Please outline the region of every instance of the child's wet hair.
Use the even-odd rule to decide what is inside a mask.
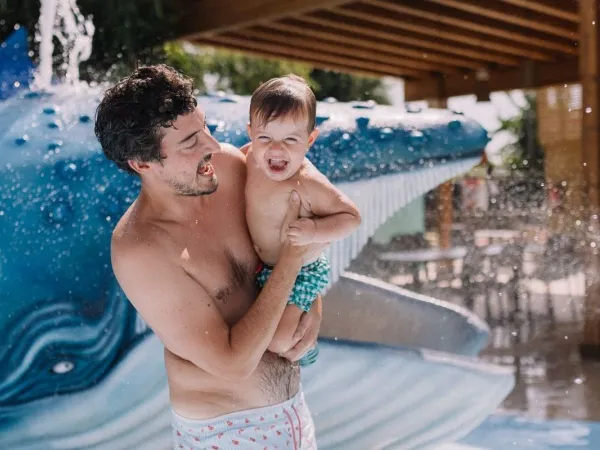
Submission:
[[[312,132],[315,128],[316,114],[316,99],[314,94],[307,82],[302,77],[291,74],[285,76],[274,78],[260,85],[254,92],[251,99],[250,108],[250,122],[262,126],[277,118],[292,117],[295,119],[300,119],[306,117],[308,120],[308,133]]]

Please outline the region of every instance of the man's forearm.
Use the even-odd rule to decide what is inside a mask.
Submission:
[[[230,345],[232,353],[232,357],[242,373],[249,374],[254,371],[273,338],[276,331],[302,263],[301,259],[282,255],[272,272],[253,305],[240,321],[232,327],[230,334]]]

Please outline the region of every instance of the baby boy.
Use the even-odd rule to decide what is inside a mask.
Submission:
[[[290,223],[287,234],[290,241],[298,245],[314,243],[327,243],[344,238],[353,232],[361,223],[360,213],[350,199],[336,188],[305,156],[319,134],[315,126],[316,116],[316,99],[309,85],[301,78],[294,74],[270,80],[260,85],[252,95],[250,107],[250,121],[247,129],[252,142],[247,152],[246,215],[248,227],[256,250],[263,264],[257,275],[257,281],[262,288],[278,259],[281,246],[280,230],[288,209],[290,195],[294,190],[299,194],[301,202],[300,218]],[[281,354],[294,347],[293,333],[287,333],[283,330],[294,330],[302,314],[310,309],[313,302],[329,281],[330,266],[325,256],[320,253],[307,256],[298,276],[279,326],[269,350]],[[306,363],[311,357],[307,354],[300,363]]]

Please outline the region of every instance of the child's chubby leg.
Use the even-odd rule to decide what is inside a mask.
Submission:
[[[288,304],[285,309],[273,339],[268,348],[269,351],[279,354],[283,354],[295,346],[298,340],[292,339],[298,327],[300,320],[304,311],[294,304]]]

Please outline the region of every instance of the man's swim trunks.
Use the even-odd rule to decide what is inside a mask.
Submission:
[[[294,304],[307,313],[310,309],[312,304],[318,295],[327,285],[330,279],[330,264],[327,258],[323,254],[319,259],[312,263],[303,266],[297,277],[289,299],[287,304]],[[260,288],[264,286],[274,267],[262,265],[256,276],[256,280]]]
[[[314,425],[311,415],[305,402],[301,388],[298,393],[289,400],[276,405],[232,413],[212,419],[202,420],[195,420],[182,417],[172,411],[172,424],[174,444],[174,450],[219,450],[248,449],[313,450],[317,449]]]

